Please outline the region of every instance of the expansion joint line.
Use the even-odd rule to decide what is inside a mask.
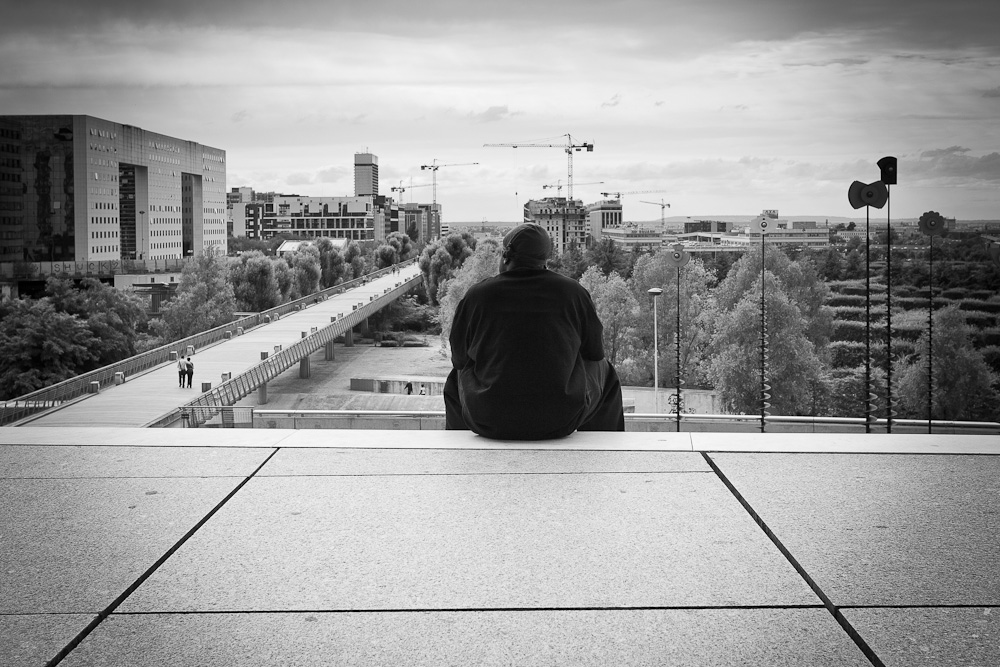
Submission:
[[[760,516],[726,476],[707,452],[702,452],[703,458],[727,488],[810,588],[820,599],[825,607],[831,614],[840,626],[868,659],[874,667],[885,667],[883,662],[827,595],[779,539]]]
[[[46,667],[54,667],[61,662],[74,650],[140,586],[179,549],[232,498],[252,479],[256,476],[259,472],[281,448],[276,447],[267,457],[250,475],[245,478],[214,507],[191,528],[170,548],[162,555],[120,595],[107,607],[102,611],[54,657],[46,663]]]

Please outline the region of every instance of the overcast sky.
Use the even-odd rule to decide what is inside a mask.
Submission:
[[[353,153],[370,151],[379,157],[381,189],[432,182],[423,164],[451,164],[438,170],[438,199],[447,221],[518,220],[524,200],[554,194],[567,177],[566,154],[559,148],[486,148],[485,143],[546,143],[593,142],[594,153],[574,153],[575,196],[589,204],[603,192],[648,192],[624,195],[626,220],[658,219],[661,207],[643,201],[671,203],[667,215],[754,215],[769,207],[788,215],[865,216],[849,207],[846,190],[853,180],[878,181],[877,159],[889,154],[899,157],[899,184],[892,189],[892,217],[915,217],[930,209],[958,219],[1000,219],[1000,5],[993,0],[588,0],[479,2],[475,0],[298,0],[213,3],[205,0],[32,0],[5,9],[0,31],[0,114],[86,114],[225,149],[228,185],[328,197],[353,194]],[[430,201],[431,187],[406,191],[402,200]]]

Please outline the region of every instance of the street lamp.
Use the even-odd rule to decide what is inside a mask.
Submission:
[[[655,287],[647,290],[652,298],[653,302],[654,322],[654,413],[659,413],[658,404],[658,337],[657,314],[657,299],[662,293],[663,289]]]

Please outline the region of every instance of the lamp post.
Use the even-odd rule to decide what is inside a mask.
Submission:
[[[662,293],[662,288],[648,288],[648,292],[652,298],[653,302],[654,326],[654,413],[659,413],[658,398],[658,336],[657,313],[657,299]]]

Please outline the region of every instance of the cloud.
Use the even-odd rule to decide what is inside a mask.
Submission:
[[[477,113],[470,113],[469,117],[475,121],[480,123],[495,122],[518,115],[520,112],[511,112],[507,105],[500,106],[491,106],[484,111]]]
[[[249,112],[244,109],[239,111],[232,114],[231,119],[232,123],[241,123],[248,119],[250,116]]]
[[[604,102],[599,105],[603,108],[608,107],[615,107],[619,105],[621,101],[621,95],[616,93],[610,100]]]
[[[923,158],[935,159],[968,153],[971,149],[966,148],[959,146],[953,146],[943,149],[937,149],[925,151],[921,153],[920,157]]]
[[[910,169],[915,178],[936,179],[945,179],[949,182],[959,185],[972,185],[974,181],[1000,182],[1000,153],[994,152],[979,156],[969,155],[970,149],[954,146],[948,148],[924,151],[916,162],[901,161],[900,166],[901,178],[905,178],[905,169]]]
[[[982,96],[986,98],[1000,98],[1000,86],[996,87],[998,88],[991,89],[984,92]]]

